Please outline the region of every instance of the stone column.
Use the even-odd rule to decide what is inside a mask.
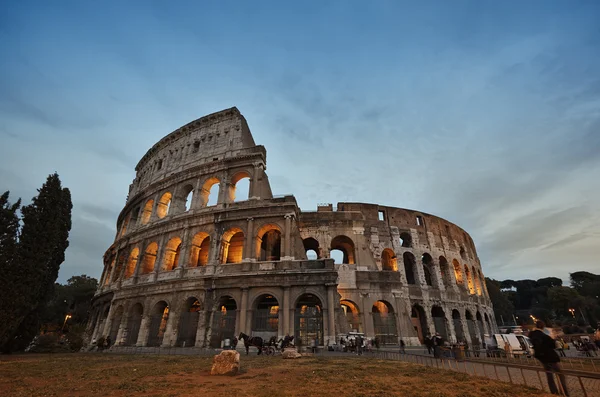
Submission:
[[[285,260],[292,259],[291,251],[290,248],[291,244],[290,240],[291,232],[291,218],[294,214],[286,214],[285,216],[284,214],[285,222],[285,232],[284,245],[283,249],[284,253],[282,260]]]
[[[337,287],[334,285],[328,285],[327,288],[328,310],[328,316],[329,332],[328,339],[330,344],[334,344],[336,340],[335,335],[336,337],[335,326],[335,308],[334,289]]]
[[[207,312],[205,308],[199,312],[199,316],[196,335],[195,346],[196,347],[205,347],[206,345],[205,341],[206,331],[207,326],[206,323],[206,317]]]
[[[158,243],[158,247],[153,272],[152,281],[156,281],[158,277],[158,273],[159,273],[162,266],[164,250],[164,247],[166,243],[165,240],[166,236],[164,234],[160,239]]]
[[[283,326],[284,324],[283,332],[284,336],[289,334],[290,332],[290,286],[283,286],[283,303],[282,307],[283,313]]]
[[[174,346],[177,338],[180,314],[179,310],[169,310],[166,326],[161,347],[169,347]]]
[[[447,330],[449,342],[453,343],[457,343],[456,331],[454,327],[454,322],[452,316],[452,310],[446,311],[448,310],[444,310],[445,320],[446,320]]]
[[[149,314],[144,314],[142,317],[142,322],[141,320],[140,328],[137,341],[136,346],[143,347],[147,346],[148,340],[151,317]]]
[[[259,163],[255,163],[253,173],[251,179],[250,177],[249,190],[249,199],[255,198],[259,198],[259,193],[260,187],[258,183],[259,179],[261,179],[261,174],[262,170],[260,165]]]
[[[434,323],[433,317],[431,311],[432,309],[431,305],[426,305],[428,306],[423,305],[424,312],[428,329],[432,336],[436,332],[435,321]]]
[[[106,320],[103,325],[100,336],[108,336],[110,332],[112,321],[113,323],[115,313],[114,312],[116,309],[116,305],[111,304],[109,310]]]
[[[369,293],[360,293],[360,304],[362,308],[363,320],[363,331],[366,337],[374,337],[374,333],[375,334],[373,321],[372,312],[371,308],[366,305],[368,305],[367,301],[369,297]]]
[[[221,236],[219,232],[215,232],[215,236],[209,236],[211,237],[210,244],[211,246],[209,252],[208,265],[214,265],[212,266],[219,264],[220,249],[221,249],[220,245],[221,241]]]
[[[120,249],[118,247],[115,252],[115,261],[112,267],[108,281],[108,285],[112,283],[115,276],[116,270],[116,269],[118,266],[118,262],[120,253]],[[111,263],[112,265],[112,260]]]
[[[245,243],[243,255],[244,257],[243,261],[255,261],[255,258],[253,254],[254,238],[254,218],[250,217],[247,220],[247,231],[245,237]]]
[[[421,258],[415,258],[415,265],[416,275],[415,273],[416,279],[416,285],[420,285],[422,287],[427,285],[426,283],[425,276],[423,268],[424,265]]]
[[[240,313],[240,331],[244,333],[249,334],[247,324],[248,301],[248,288],[242,288],[241,308]]]
[[[201,182],[203,181],[199,177],[196,181],[194,190],[193,197],[190,209],[198,209],[202,207],[202,187]]]
[[[119,326],[117,334],[113,343],[114,343],[115,346],[119,346],[123,344],[124,339],[127,335],[127,327],[129,316],[127,316],[125,310],[121,318],[121,322]]]
[[[189,228],[185,227],[183,233],[180,252],[179,258],[179,262],[175,265],[175,269],[180,272],[180,277],[183,277],[184,273],[184,268],[189,267],[189,250],[190,246],[189,235]]]
[[[158,203],[158,202],[160,199],[161,198],[160,193],[157,193],[154,198],[153,203],[152,212],[148,223],[150,223],[156,221],[158,218],[156,211]]]

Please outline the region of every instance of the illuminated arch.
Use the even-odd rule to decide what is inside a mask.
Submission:
[[[387,248],[385,249],[384,249],[381,256],[382,270],[397,271],[398,269],[397,262],[397,258],[395,254],[391,249]]]
[[[141,274],[147,274],[153,272],[156,260],[158,249],[158,244],[155,242],[150,242],[147,246],[144,252],[143,260],[142,261]]]
[[[245,241],[245,237],[242,229],[236,227],[228,230],[224,233],[221,242],[221,252],[220,259],[221,263],[238,263],[242,262],[243,256],[243,250]]]
[[[178,265],[180,253],[181,245],[181,238],[177,237],[172,237],[167,243],[165,247],[165,253],[164,253],[162,269],[164,271],[169,271],[175,269]]]
[[[172,198],[172,194],[169,192],[165,192],[161,197],[158,203],[157,202],[156,214],[157,212],[157,217],[161,219],[168,215],[171,205]]]
[[[343,254],[343,258],[342,263],[347,264],[355,264],[355,246],[353,241],[348,237],[344,235],[338,235],[332,239],[330,251],[337,250],[341,251]]]
[[[151,218],[154,203],[154,199],[149,199],[144,206],[143,213],[142,211],[141,221],[142,225],[144,225],[148,224]]]
[[[208,263],[210,247],[210,236],[205,232],[198,232],[192,239],[190,251],[190,259],[188,265],[190,267],[206,266]]]
[[[134,275],[136,265],[137,265],[139,254],[139,248],[136,247],[131,250],[127,264],[127,266],[125,272],[125,278],[129,278]]]
[[[264,261],[280,260],[281,256],[281,244],[282,230],[277,224],[269,223],[261,226],[257,233],[256,244],[257,259]]]

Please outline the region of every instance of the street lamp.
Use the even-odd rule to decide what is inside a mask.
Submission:
[[[71,314],[67,314],[65,317],[65,318],[62,328],[61,327],[61,332],[63,331],[65,326],[68,319],[72,318],[72,315]]]
[[[573,313],[575,313],[575,309],[573,308],[569,308],[568,310],[572,315],[573,318],[575,318],[575,314]]]

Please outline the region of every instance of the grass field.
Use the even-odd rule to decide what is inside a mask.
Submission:
[[[490,397],[539,396],[547,395],[535,389],[527,388],[477,377],[405,363],[370,359],[305,357],[295,360],[284,360],[279,356],[273,357],[241,356],[242,373],[234,377],[209,376],[212,358],[181,356],[143,356],[100,354],[67,354],[63,355],[32,355],[4,356],[0,358],[0,396],[222,396],[226,397],[243,396],[275,397],[280,396],[427,396],[434,397],[451,396],[455,397],[482,396]]]

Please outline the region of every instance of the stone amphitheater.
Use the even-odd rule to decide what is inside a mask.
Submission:
[[[293,195],[273,196],[266,172],[266,149],[255,143],[245,119],[235,107],[197,119],[162,138],[139,160],[126,204],[118,218],[116,238],[105,254],[100,285],[94,298],[89,330],[93,339],[109,335],[115,346],[194,347],[218,347],[241,332],[265,338],[292,335],[306,345],[315,340],[322,346],[333,344],[350,331],[363,332],[367,338],[378,338],[381,344],[398,345],[401,339],[408,345],[419,345],[427,334],[438,332],[448,341],[465,340],[476,346],[486,335],[498,331],[474,243],[466,231],[446,220],[420,211],[362,203],[319,204],[315,211],[301,211]]]

